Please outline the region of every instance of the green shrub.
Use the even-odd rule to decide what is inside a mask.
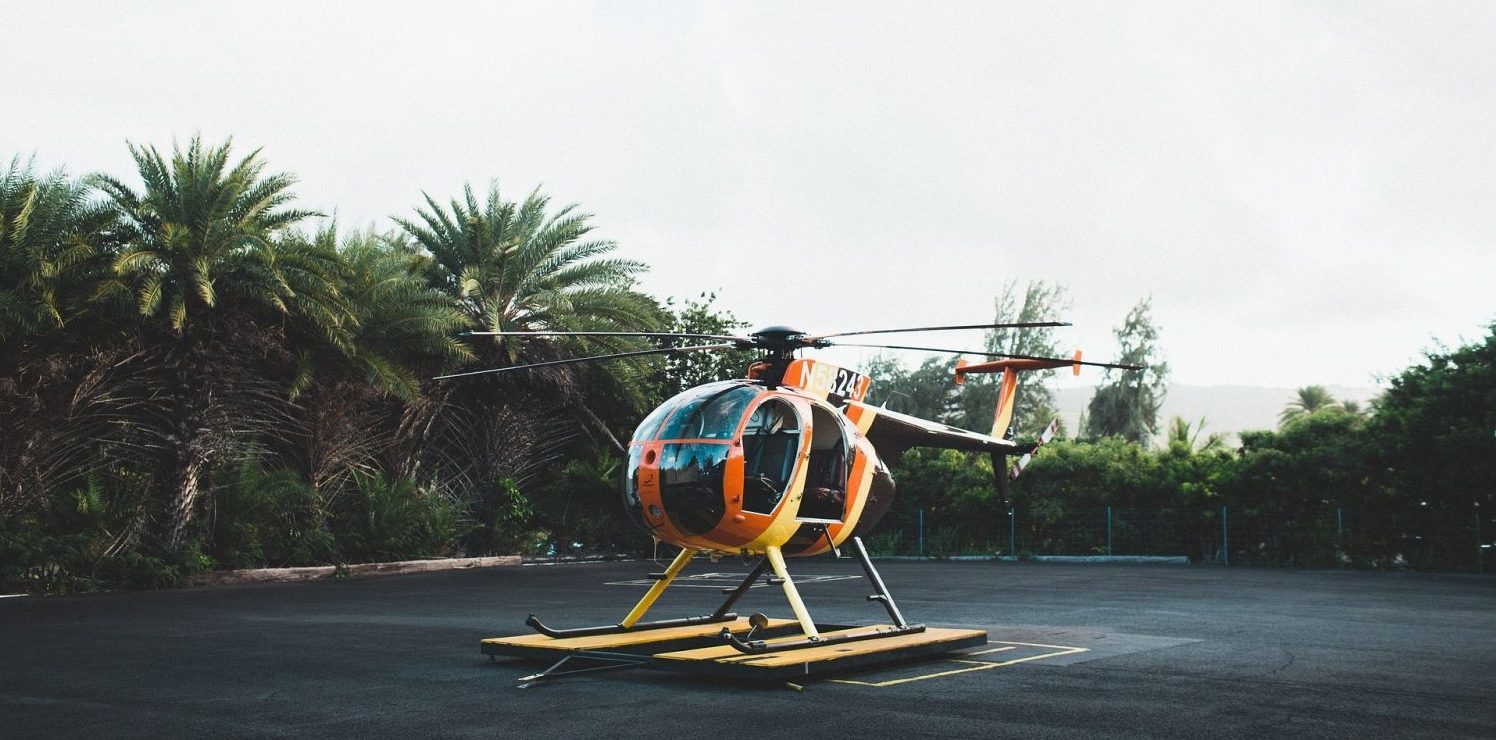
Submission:
[[[211,528],[211,561],[204,565],[216,564],[228,568],[317,565],[337,561],[336,543],[328,525],[329,512],[323,496],[296,473],[288,469],[263,470],[256,459],[246,459],[234,472],[230,481],[218,490]]]
[[[432,489],[419,486],[408,477],[391,480],[380,474],[356,477],[347,508],[337,512],[338,516],[331,522],[339,556],[346,562],[376,562],[440,556],[446,553],[459,534],[457,509],[449,499]]]
[[[118,585],[157,587],[179,583],[185,568],[165,562],[144,535],[150,521],[149,479],[127,470],[119,469],[91,474],[81,488],[55,492],[37,505],[0,523],[0,588],[40,593],[55,593],[96,590]]]
[[[872,555],[899,555],[904,554],[904,539],[899,531],[882,531],[869,536],[866,546]]]
[[[937,527],[930,531],[925,538],[926,552],[931,556],[937,558],[944,558],[962,554],[962,545],[960,533],[953,527]]]
[[[463,534],[462,541],[464,550],[469,554],[534,554],[537,547],[535,539],[532,521],[535,517],[531,501],[519,488],[513,479],[501,477],[487,494],[475,494],[466,503],[466,513],[471,523]],[[551,535],[548,531],[542,538],[548,541]]]

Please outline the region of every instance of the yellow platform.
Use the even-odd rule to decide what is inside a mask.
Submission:
[[[888,636],[793,650],[773,651],[775,643],[798,642],[804,638],[799,635],[765,640],[770,650],[757,654],[744,654],[728,644],[655,654],[651,667],[667,670],[758,680],[779,680],[844,672],[879,665],[907,661],[987,644],[987,632],[980,630],[929,627],[922,632]],[[821,629],[821,638],[833,638],[894,630],[893,625],[874,626]]]
[[[768,651],[748,655],[723,642],[720,633],[724,626],[743,639],[751,629],[746,618],[731,622],[556,639],[537,633],[481,640],[482,654],[552,661],[573,657],[630,655],[641,657],[636,665],[670,671],[759,681],[785,680],[838,673],[881,665],[910,661],[987,644],[986,631],[932,627],[916,633],[890,635],[828,645],[776,651],[773,645],[803,642],[804,637],[796,620],[770,619],[767,627],[753,634],[753,639],[766,642]],[[817,625],[823,639],[893,631],[892,625],[853,626]]]

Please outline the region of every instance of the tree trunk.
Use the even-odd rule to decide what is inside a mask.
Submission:
[[[200,491],[200,474],[207,461],[205,456],[189,447],[187,458],[177,479],[171,513],[171,520],[168,541],[169,549],[174,552],[179,551],[185,540],[187,530],[193,519],[196,504]]]

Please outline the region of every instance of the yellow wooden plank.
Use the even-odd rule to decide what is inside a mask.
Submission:
[[[744,654],[728,644],[659,654],[655,657],[677,660],[712,660],[735,659],[755,659],[772,653],[762,653],[754,655]],[[821,633],[822,638],[874,632],[891,629],[891,625],[873,625],[871,626],[848,628]],[[801,641],[805,639],[805,635],[792,635],[764,640],[768,645]]]
[[[750,664],[754,666],[774,667],[811,662],[824,662],[857,655],[865,655],[898,650],[913,646],[955,641],[984,635],[983,631],[945,628],[928,628],[922,632],[822,646],[756,654],[744,654],[727,645],[657,654],[655,659],[668,660]],[[877,625],[822,633],[823,638],[893,629],[890,625]],[[802,640],[800,636],[767,640],[768,645]]]
[[[717,635],[723,627],[729,627],[735,634],[749,631],[750,627],[747,618],[740,618],[732,622],[692,625],[614,634],[553,638],[538,633],[509,637],[483,639],[482,644],[502,645],[563,651],[590,650],[605,650],[671,640]],[[779,628],[795,624],[795,620],[781,619],[769,619],[769,628]]]
[[[928,629],[923,633],[909,634],[880,639],[873,639],[845,644],[776,653],[760,661],[755,661],[753,665],[774,666],[790,665],[808,662],[828,662],[854,656],[891,652],[914,646],[923,646],[955,641],[984,635],[980,631],[968,630]]]
[[[925,632],[900,635],[886,638],[872,639],[843,644],[766,654],[752,663],[757,666],[774,667],[812,662],[823,663],[853,656],[895,651],[914,646],[950,642],[983,634],[979,631],[928,628]]]

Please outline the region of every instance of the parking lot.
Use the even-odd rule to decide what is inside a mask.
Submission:
[[[523,619],[532,612],[557,627],[615,623],[640,595],[653,562],[628,562],[494,568],[336,581],[0,599],[0,705],[8,737],[109,737],[321,735],[345,737],[780,736],[891,736],[995,737],[1264,735],[1496,737],[1496,578],[1396,573],[1230,569],[1190,566],[964,562],[888,562],[878,567],[911,621],[988,630],[989,645],[935,661],[888,667],[791,688],[738,685],[641,669],[566,678],[520,690],[516,682],[538,666],[480,656],[479,639],[524,631]],[[862,599],[870,590],[850,561],[815,559],[790,563],[816,620],[852,624],[885,621],[883,609]],[[748,569],[736,562],[698,562],[661,601],[650,618],[696,615],[716,607],[722,582]],[[779,589],[755,588],[736,610],[790,616]]]

